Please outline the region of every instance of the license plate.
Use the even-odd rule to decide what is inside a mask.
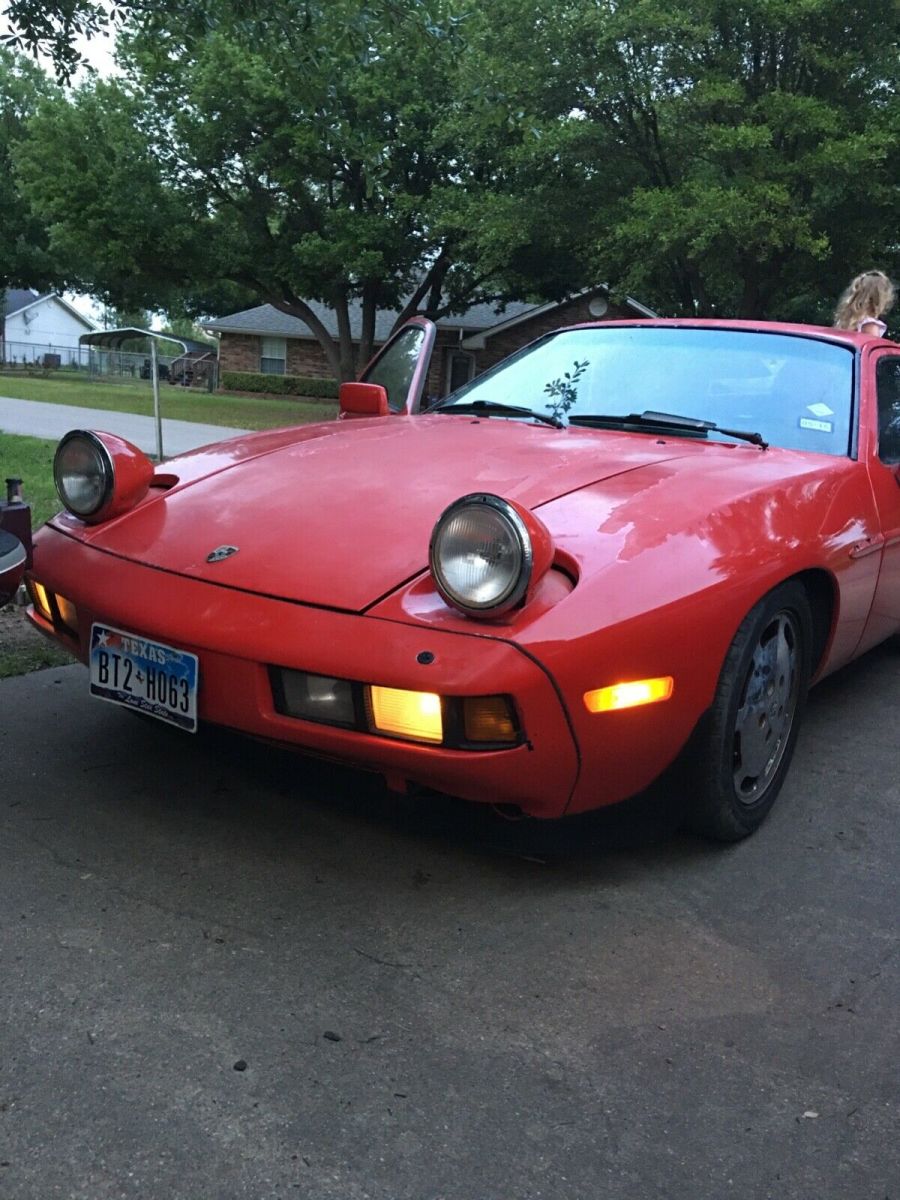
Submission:
[[[196,705],[198,676],[198,660],[196,655],[118,629],[95,623],[91,632],[90,669],[90,691],[92,695],[155,717],[191,732],[197,729]]]

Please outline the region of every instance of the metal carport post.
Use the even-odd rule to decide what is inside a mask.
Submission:
[[[188,348],[186,342],[181,338],[135,327],[125,327],[117,329],[102,331],[81,335],[79,339],[79,345],[99,346],[114,350],[121,350],[122,345],[127,342],[144,341],[148,343],[151,361],[151,380],[156,428],[157,454],[159,461],[163,460],[163,445],[162,422],[160,407],[157,353],[157,342],[164,341],[177,344],[185,354]]]

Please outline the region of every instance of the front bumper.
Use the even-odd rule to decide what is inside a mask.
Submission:
[[[462,634],[426,629],[386,619],[326,610],[218,586],[136,564],[84,545],[52,529],[43,530],[36,544],[34,578],[76,605],[79,629],[77,640],[30,610],[31,621],[45,633],[56,637],[86,663],[91,622],[97,620],[198,654],[200,671],[198,719],[384,774],[395,786],[401,779],[474,801],[516,805],[531,816],[556,817],[564,813],[579,777],[579,756],[568,718],[552,680],[542,666],[512,643],[483,633]],[[445,696],[473,696],[503,693],[513,696],[525,738],[522,745],[498,750],[453,750],[292,718],[276,712],[268,666],[272,665],[393,688],[436,692]]]

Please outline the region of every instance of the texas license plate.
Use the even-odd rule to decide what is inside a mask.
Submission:
[[[118,629],[96,623],[92,625],[90,659],[90,691],[92,695],[158,718],[192,733],[198,728],[196,710],[198,675],[198,660],[196,655]]]

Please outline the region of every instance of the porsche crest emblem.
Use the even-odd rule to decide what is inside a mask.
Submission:
[[[216,548],[207,555],[206,560],[209,563],[216,563],[222,561],[238,552],[239,548],[232,545],[223,545]]]

